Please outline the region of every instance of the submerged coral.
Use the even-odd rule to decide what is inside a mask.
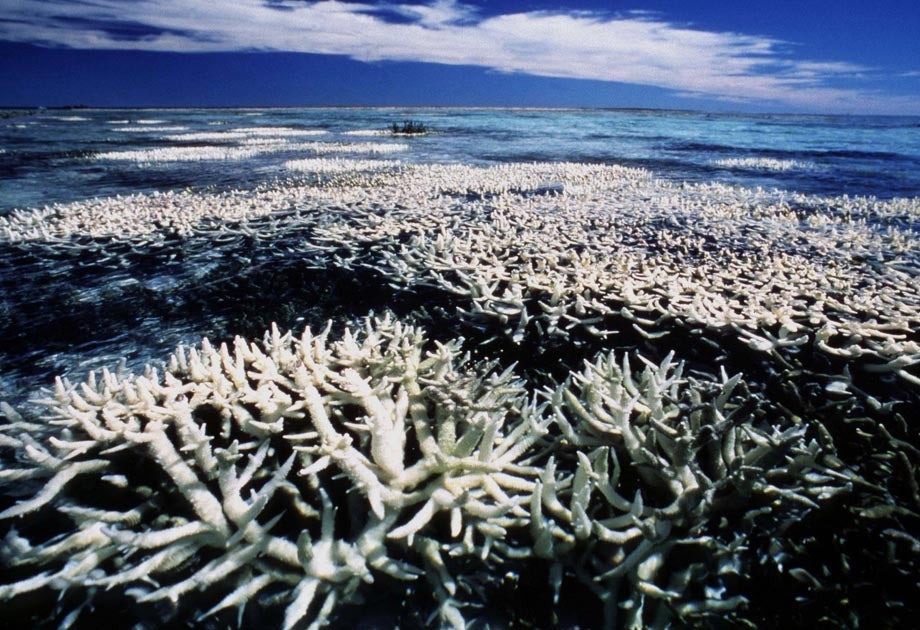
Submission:
[[[0,518],[42,517],[49,508],[67,516],[73,523],[50,542],[34,545],[12,528],[3,543],[4,556],[12,568],[35,566],[41,573],[0,587],[0,600],[42,588],[81,591],[119,587],[142,604],[164,599],[177,605],[185,593],[219,584],[229,593],[202,616],[243,604],[277,582],[292,590],[283,625],[290,627],[307,615],[314,597],[324,603],[309,616],[322,622],[338,600],[351,600],[360,581],[373,582],[375,572],[413,581],[426,567],[442,570],[436,591],[442,598],[440,614],[447,620],[458,616],[451,598],[457,587],[444,565],[438,546],[419,532],[441,511],[451,512],[451,533],[464,541],[454,549],[486,556],[481,547],[496,537],[504,513],[521,510],[513,496],[531,487],[538,470],[525,461],[544,431],[508,373],[487,375],[458,371],[459,349],[450,343],[423,353],[421,332],[388,319],[368,321],[364,336],[346,335],[327,347],[327,332],[314,336],[308,329],[298,341],[273,329],[261,346],[238,338],[234,345],[177,351],[161,379],[153,369],[138,378],[106,372],[76,386],[60,379],[48,406],[51,414],[43,431],[17,421],[5,429],[6,439],[25,451],[26,467],[3,472],[6,479],[47,478],[41,492],[2,511]],[[80,482],[93,488],[85,497],[67,491]],[[419,569],[399,558],[414,550]],[[344,492],[337,478],[342,474],[351,482]]]
[[[713,160],[713,164],[720,167],[746,169],[773,171],[787,171],[796,169],[805,170],[813,170],[818,166],[811,162],[798,160],[761,157],[747,157],[745,158],[728,158]]]
[[[199,619],[258,600],[260,592],[285,604],[284,627],[292,627],[304,617],[317,626],[329,621],[337,605],[357,601],[363,586],[382,576],[405,582],[425,576],[443,624],[465,627],[465,608],[484,604],[493,569],[549,562],[556,599],[564,580],[575,579],[608,603],[607,616],[612,623],[623,583],[635,623],[643,623],[646,598],[666,604],[656,619],[726,614],[746,601],[741,594],[722,597],[725,566],[742,573],[744,543],[719,527],[727,505],[743,500],[767,521],[795,519],[851,485],[846,475],[819,462],[824,450],[799,427],[759,426],[727,409],[739,376],[720,383],[685,379],[670,357],[633,377],[628,357],[603,356],[545,397],[552,405],[540,405],[510,369],[499,373],[463,359],[459,343],[432,343],[417,329],[388,318],[367,320],[363,331],[334,341],[308,330],[298,339],[273,329],[259,345],[239,338],[231,345],[178,350],[161,377],[154,368],[137,377],[106,372],[77,385],[59,379],[41,426],[17,418],[4,429],[4,439],[24,453],[22,467],[3,471],[5,480],[43,479],[42,489],[0,512],[0,519],[18,519],[1,546],[6,565],[23,578],[0,586],[0,601],[42,589],[65,591],[91,606],[97,591],[116,589],[143,605],[162,600]],[[664,585],[655,584],[674,547],[702,546],[714,558],[672,568]],[[59,530],[42,543],[23,535],[51,519]],[[701,598],[689,585],[708,576],[715,582]],[[208,607],[186,604],[186,594],[203,590]]]
[[[272,327],[259,343],[245,339],[180,348],[164,366],[91,374],[85,382],[62,380],[37,403],[2,408],[3,488],[0,602],[26,620],[74,624],[103,607],[202,623],[213,617],[232,624],[255,614],[288,627],[345,621],[358,603],[380,601],[395,624],[643,627],[720,624],[764,627],[778,624],[775,609],[795,605],[795,621],[853,625],[877,618],[907,620],[916,609],[916,581],[888,586],[920,566],[920,499],[916,479],[920,446],[909,420],[920,405],[920,255],[915,232],[919,201],[823,198],[712,185],[677,185],[656,181],[645,171],[593,165],[418,166],[370,160],[307,160],[291,164],[309,177],[252,191],[142,195],[19,212],[0,220],[0,251],[50,287],[70,272],[90,281],[79,293],[61,290],[60,310],[129,297],[166,318],[205,302],[218,338],[279,320],[281,329],[314,326],[296,335]],[[529,603],[502,613],[487,604],[498,596]],[[240,296],[225,288],[245,289],[254,305],[243,314]],[[10,321],[18,335],[38,323]],[[380,306],[396,314],[361,319]],[[852,578],[871,569],[875,581]]]

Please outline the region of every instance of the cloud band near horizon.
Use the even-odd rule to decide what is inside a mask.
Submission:
[[[202,0],[18,0],[0,20],[0,40],[77,49],[111,49],[184,52],[266,51],[342,55],[364,62],[405,61],[485,67],[497,71],[547,77],[597,80],[666,88],[682,96],[713,98],[744,103],[773,104],[813,111],[896,113],[920,109],[915,99],[865,88],[866,78],[879,71],[843,61],[793,59],[790,44],[766,36],[708,31],[670,23],[657,14],[638,12],[614,15],[580,11],[524,12],[487,16],[456,0],[442,0],[418,5],[292,0],[237,0],[231,3]]]

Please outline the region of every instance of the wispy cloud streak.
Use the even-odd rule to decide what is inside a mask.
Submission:
[[[524,12],[494,16],[479,15],[475,9],[454,0],[443,0],[421,5],[291,0],[237,0],[228,3],[209,0],[82,0],[20,0],[7,9],[0,23],[0,39],[83,49],[129,49],[194,52],[227,51],[282,51],[343,55],[362,61],[413,61],[475,66],[540,76],[600,80],[662,87],[679,93],[744,102],[776,103],[808,110],[897,112],[918,107],[905,97],[869,92],[859,83],[874,70],[846,62],[793,59],[785,43],[768,37],[729,32],[714,32],[672,24],[656,14],[638,12],[616,15],[581,12]]]

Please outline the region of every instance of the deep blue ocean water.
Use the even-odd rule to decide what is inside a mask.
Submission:
[[[596,110],[335,108],[331,109],[277,109],[47,110],[37,115],[0,121],[0,212],[96,197],[157,190],[247,188],[289,175],[281,166],[285,161],[313,156],[312,151],[295,148],[298,142],[376,142],[409,144],[408,149],[379,157],[407,162],[474,163],[573,161],[644,167],[662,178],[680,181],[714,181],[819,194],[873,195],[882,198],[920,195],[920,117],[736,115],[650,110]],[[136,161],[100,159],[102,153],[182,147],[244,147],[245,138],[215,140],[214,133],[268,126],[304,131],[326,131],[321,135],[288,136],[288,146],[278,143],[246,158],[144,164]],[[419,121],[436,133],[407,139],[354,135],[346,132],[382,130],[407,120]]]

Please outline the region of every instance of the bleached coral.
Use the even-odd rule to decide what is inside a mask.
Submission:
[[[342,135],[359,136],[388,136],[393,134],[390,130],[378,129],[358,129],[356,130],[352,130],[344,131]]]
[[[293,130],[284,134],[279,131],[260,133],[250,130],[237,133],[223,132],[189,134],[192,139],[207,139],[213,141],[241,141],[241,146],[216,145],[210,146],[181,146],[145,149],[100,152],[93,155],[93,159],[102,160],[135,162],[141,164],[152,164],[168,162],[191,162],[247,159],[259,155],[282,152],[306,152],[316,154],[340,154],[344,153],[381,154],[405,151],[409,148],[407,144],[391,143],[290,142],[284,139],[290,136],[317,135],[316,130]]]
[[[296,143],[289,146],[291,150],[310,152],[317,154],[348,153],[377,154],[382,154],[400,152],[405,151],[409,149],[409,145],[402,143],[367,142],[359,143],[333,142],[311,142],[309,143]]]
[[[647,361],[641,373],[634,375],[628,357],[611,354],[598,357],[551,394],[554,413],[568,449],[558,449],[558,458],[578,459],[574,472],[560,478],[553,458],[539,484],[548,521],[539,527],[538,541],[545,541],[544,553],[558,556],[559,539],[568,543],[591,541],[576,563],[578,572],[606,604],[608,618],[614,617],[618,608],[626,610],[626,627],[664,626],[676,616],[683,624],[693,619],[732,618],[747,602],[744,592],[732,588],[725,575],[749,575],[752,562],[776,562],[781,542],[768,557],[755,560],[743,550],[748,543],[745,530],[732,530],[719,522],[741,504],[748,518],[760,520],[762,535],[771,536],[832,497],[852,489],[851,474],[823,463],[829,453],[802,425],[786,424],[779,418],[756,419],[755,407],[738,406],[738,401],[755,402],[756,396],[732,397],[743,375],[718,380],[684,375],[684,365],[674,363],[670,354],[658,366]],[[697,550],[692,561],[670,562],[670,555],[679,550],[685,557]],[[547,533],[557,526],[567,537],[554,540]]]
[[[21,460],[0,475],[8,486],[25,481],[14,505],[7,498],[3,561],[10,571],[0,593],[19,603],[27,593],[64,591],[59,619],[107,591],[144,605],[173,600],[185,620],[243,606],[287,610],[288,622],[333,619],[376,588],[397,592],[399,602],[435,601],[437,624],[460,626],[481,613],[490,596],[531,575],[543,576],[541,611],[591,590],[604,605],[610,625],[756,624],[771,603],[762,585],[783,589],[782,601],[834,610],[829,619],[871,618],[853,606],[905,607],[912,590],[890,604],[862,582],[845,579],[857,565],[909,576],[918,563],[917,445],[909,420],[918,403],[920,252],[912,225],[920,215],[919,200],[822,197],[713,185],[679,185],[656,181],[644,170],[581,164],[403,166],[366,171],[319,160],[307,164],[323,177],[255,190],[210,194],[175,193],[83,202],[4,216],[1,239],[10,252],[116,261],[122,251],[213,264],[218,254],[259,247],[294,253],[298,265],[347,277],[439,333],[432,339],[398,320],[373,321],[333,342],[330,331],[296,338],[273,331],[263,342],[180,350],[163,375],[97,377],[77,386],[62,382],[42,421],[3,407],[0,447]]]
[[[288,170],[317,173],[348,172],[366,170],[379,170],[392,169],[401,166],[401,162],[390,160],[361,160],[337,158],[313,158],[309,159],[291,160],[284,163],[284,167]]]
[[[195,132],[166,136],[169,140],[189,142],[214,141],[235,141],[260,138],[265,139],[326,135],[327,131],[318,129],[302,129],[286,127],[267,127],[254,127],[236,128],[215,132]]]
[[[750,157],[746,158],[727,158],[714,160],[713,164],[724,167],[772,171],[807,170],[816,168],[816,164],[809,162],[800,160],[759,157]]]
[[[249,158],[265,151],[263,149],[248,147],[234,147],[203,146],[199,147],[176,147],[130,150],[101,152],[94,155],[95,159],[103,160],[126,161],[141,163],[176,162],[193,162],[213,160],[241,160]]]
[[[119,132],[142,133],[154,133],[173,132],[187,130],[188,128],[184,126],[119,126],[114,130]]]
[[[425,576],[443,626],[464,627],[470,604],[482,605],[492,582],[491,567],[548,564],[556,599],[566,575],[573,575],[605,603],[610,626],[617,606],[626,604],[635,623],[729,612],[745,603],[742,595],[695,597],[686,584],[692,576],[709,575],[719,588],[719,570],[702,561],[663,569],[674,546],[701,546],[739,571],[752,560],[714,534],[726,502],[745,501],[792,519],[849,487],[848,476],[817,461],[826,452],[799,427],[759,426],[732,413],[729,402],[740,377],[707,384],[686,377],[670,357],[634,376],[627,357],[603,356],[546,396],[551,413],[510,369],[499,372],[490,364],[470,365],[457,342],[433,343],[418,329],[386,317],[366,320],[363,330],[330,342],[328,329],[295,337],[273,329],[259,345],[239,338],[232,344],[177,350],[161,377],[152,367],[139,377],[105,372],[76,385],[60,379],[46,404],[44,427],[15,416],[1,434],[24,458],[21,468],[4,472],[5,479],[43,479],[43,489],[0,512],[0,519],[18,518],[1,547],[4,563],[26,577],[0,585],[0,601],[45,589],[71,592],[90,604],[98,589],[115,590],[143,605],[166,600],[182,615],[202,618],[252,602],[283,601],[285,628],[307,617],[315,627],[326,623],[339,605],[357,601],[364,586],[382,578],[411,582]],[[57,536],[43,542],[28,539],[29,527],[51,511],[67,518]],[[665,607],[651,617],[652,601]]]
[[[242,607],[259,592],[280,586],[288,596],[284,625],[291,628],[305,615],[321,626],[337,602],[351,601],[359,584],[383,573],[398,580],[414,580],[428,570],[440,600],[439,614],[446,622],[460,626],[456,585],[435,542],[423,533],[432,519],[442,512],[450,514],[451,553],[485,558],[504,525],[526,520],[525,506],[539,471],[529,460],[546,427],[509,372],[488,375],[465,370],[456,344],[431,345],[418,329],[385,319],[368,321],[363,332],[328,343],[328,330],[314,336],[308,329],[298,340],[273,330],[260,345],[240,340],[216,349],[205,340],[199,349],[179,349],[161,378],[153,368],[140,377],[103,372],[76,386],[61,379],[46,403],[51,413],[42,432],[18,419],[4,434],[26,459],[21,469],[6,471],[5,478],[45,478],[43,490],[1,512],[0,519],[22,517],[20,529],[49,509],[67,516],[72,525],[51,541],[34,543],[11,529],[3,545],[4,562],[14,568],[35,567],[30,577],[0,586],[0,601],[44,588],[91,594],[96,588],[119,589],[142,604],[164,600],[180,606],[188,592],[209,588],[213,607],[196,613],[205,617],[227,607]],[[342,474],[351,482],[345,489],[336,481]],[[84,486],[78,495],[68,491],[75,483]]]
[[[833,358],[863,357],[868,372],[891,372],[909,383],[917,385],[918,346],[912,332],[920,326],[920,252],[914,239],[902,229],[879,230],[876,225],[900,214],[916,212],[916,201],[877,202],[797,198],[793,205],[781,194],[739,190],[715,185],[677,188],[643,179],[641,172],[561,165],[541,170],[542,181],[508,167],[487,169],[474,179],[468,169],[432,167],[430,186],[442,196],[462,195],[468,202],[437,213],[393,212],[381,220],[355,221],[322,228],[329,241],[348,243],[374,242],[379,255],[366,263],[409,290],[434,288],[459,299],[462,316],[470,322],[490,324],[519,344],[528,335],[578,340],[583,332],[602,338],[626,332],[652,338],[677,330],[699,330],[714,337],[730,332],[759,352],[790,356],[806,346]],[[644,195],[655,201],[634,207],[627,204]],[[618,202],[607,201],[603,192],[616,195]],[[493,171],[502,185],[491,184]],[[447,177],[466,176],[469,183]]]

